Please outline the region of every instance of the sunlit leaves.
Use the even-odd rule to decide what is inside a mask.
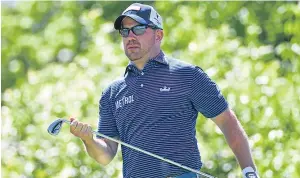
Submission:
[[[121,39],[113,27],[113,20],[132,2],[94,2],[80,1],[76,2],[50,1],[48,2],[24,2],[12,3],[10,7],[2,6],[1,62],[2,100],[1,116],[2,120],[2,172],[3,177],[81,177],[121,177],[122,165],[120,151],[114,161],[106,167],[100,166],[85,153],[82,142],[69,134],[67,126],[62,129],[62,137],[51,137],[46,131],[48,124],[57,117],[77,117],[96,128],[98,120],[98,103],[103,89],[119,76],[124,75],[124,67],[129,63],[122,49]],[[299,148],[300,84],[300,38],[299,3],[295,2],[208,2],[161,1],[153,3],[164,19],[164,29],[163,50],[169,55],[200,66],[217,83],[247,132],[255,161],[262,177],[300,177],[300,172],[296,168],[300,166]],[[204,164],[203,170],[219,177],[240,177],[240,169],[220,130],[211,122],[199,115],[197,126],[197,136]]]

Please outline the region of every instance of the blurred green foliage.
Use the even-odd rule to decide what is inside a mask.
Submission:
[[[123,52],[119,34],[113,28],[113,21],[131,2],[97,2],[93,1],[63,2],[59,1],[37,2],[31,1],[13,3],[2,1],[1,46],[1,84],[2,98],[1,102],[2,132],[2,177],[122,177],[122,161],[120,153],[107,167],[100,166],[85,153],[82,142],[68,133],[68,128],[64,127],[59,137],[52,137],[46,131],[49,124],[57,117],[65,117],[74,116],[96,128],[98,119],[98,103],[103,89],[113,80],[122,75],[128,60]],[[186,2],[182,1],[158,2],[148,1],[147,4],[153,4],[164,19],[164,37],[162,48],[169,55],[200,66],[216,81],[247,132],[255,161],[262,178],[300,177],[300,139],[299,135],[300,91],[300,2]],[[240,169],[223,136],[213,123],[200,116],[197,123],[197,135],[204,164],[203,171],[219,177],[240,177]]]

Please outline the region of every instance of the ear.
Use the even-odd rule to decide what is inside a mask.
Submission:
[[[164,33],[163,35],[163,30],[156,30],[156,41],[162,41],[163,37]]]

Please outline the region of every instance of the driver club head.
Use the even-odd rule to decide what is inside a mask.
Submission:
[[[54,135],[54,136],[58,135],[61,129],[62,125],[64,122],[69,123],[70,123],[70,122],[64,119],[60,118],[58,118],[58,119],[52,122],[49,126],[47,130],[49,134]]]

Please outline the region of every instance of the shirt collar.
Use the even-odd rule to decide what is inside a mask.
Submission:
[[[149,60],[149,62],[155,61],[160,63],[163,64],[168,65],[168,62],[166,58],[164,53],[162,52],[164,51],[160,51],[160,53],[155,57]]]
[[[147,63],[157,62],[162,64],[167,65],[169,64],[163,51],[159,51],[161,52],[155,57],[151,59],[149,59],[149,61]],[[136,68],[134,62],[130,61],[129,62],[126,68],[124,75],[126,75],[126,74],[129,70],[133,70],[133,68]]]

